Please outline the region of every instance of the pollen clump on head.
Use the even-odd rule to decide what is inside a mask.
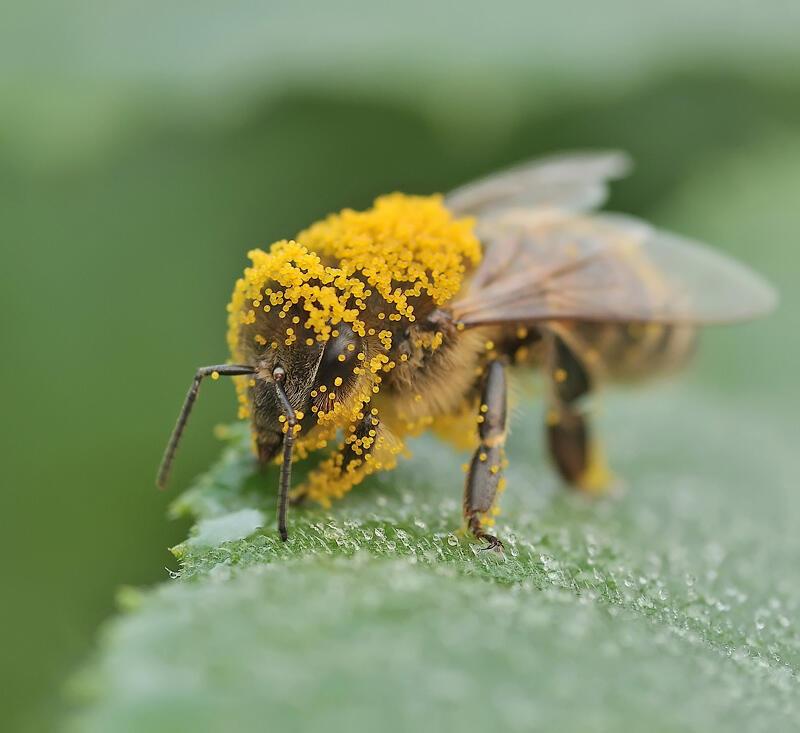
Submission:
[[[474,221],[470,219],[455,220],[445,207],[441,196],[419,197],[396,193],[377,198],[372,209],[362,212],[346,209],[315,224],[299,234],[297,239],[312,251],[337,259],[345,275],[363,278],[393,309],[385,315],[391,320],[413,316],[413,309],[408,299],[425,293],[439,306],[459,292],[466,268],[480,260],[480,244],[474,233]]]
[[[296,240],[275,242],[267,253],[257,248],[249,253],[252,264],[237,282],[229,308],[229,340],[232,351],[236,351],[240,326],[255,322],[255,307],[263,306],[269,312],[277,307],[285,316],[293,305],[301,304],[306,313],[305,326],[326,340],[337,323],[344,322],[351,324],[355,332],[363,336],[364,324],[361,316],[367,305],[366,301],[375,291],[387,305],[385,317],[391,320],[413,317],[412,298],[426,295],[438,306],[452,298],[460,289],[466,269],[479,261],[481,252],[472,219],[455,219],[444,206],[441,196],[417,197],[397,193],[378,198],[371,209],[362,212],[346,209],[314,224],[297,235]],[[291,322],[298,324],[302,319],[295,317]]]
[[[362,212],[346,209],[312,225],[294,239],[276,242],[266,252],[257,248],[248,253],[251,264],[236,283],[228,309],[228,342],[233,362],[246,362],[250,345],[265,346],[268,334],[255,332],[258,327],[257,311],[262,310],[276,327],[276,333],[269,334],[270,342],[287,346],[309,344],[312,338],[323,343],[336,335],[336,324],[346,323],[362,338],[375,336],[375,330],[367,326],[367,309],[388,325],[403,319],[415,321],[414,306],[422,298],[440,306],[458,294],[466,272],[480,261],[481,250],[472,219],[454,219],[439,196],[412,196],[396,193],[377,198],[372,208]],[[371,394],[378,394],[380,381],[377,373],[390,371],[396,364],[383,354],[373,353],[366,359],[359,354],[365,375],[371,377]],[[248,385],[242,380],[236,380],[241,416],[249,416]],[[382,327],[377,335],[377,347],[386,352],[392,348],[392,331]],[[347,416],[337,413],[343,425]]]

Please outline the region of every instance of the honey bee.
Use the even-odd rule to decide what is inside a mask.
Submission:
[[[287,540],[287,502],[308,498],[328,505],[376,471],[392,469],[407,437],[430,428],[474,449],[465,480],[463,510],[466,528],[488,548],[503,548],[491,531],[498,493],[504,488],[507,385],[512,370],[538,368],[544,373],[548,406],[545,433],[554,466],[568,484],[588,492],[600,490],[609,477],[586,415],[585,398],[604,383],[646,377],[683,364],[693,351],[697,326],[753,318],[774,308],[776,293],[761,277],[722,253],[652,227],[632,217],[595,211],[606,198],[607,182],[626,173],[628,158],[615,152],[565,154],[531,162],[461,187],[445,196],[382,196],[366,211],[345,210],[315,224],[295,237],[249,253],[251,264],[237,282],[228,308],[231,363],[198,369],[167,446],[156,483],[162,488],[203,378],[234,376],[240,403],[240,416],[251,421],[254,449],[260,463],[280,462],[277,519],[280,538]],[[292,463],[311,454],[321,457],[303,485],[290,489]]]

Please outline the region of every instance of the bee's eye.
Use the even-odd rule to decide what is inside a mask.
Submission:
[[[341,326],[339,330],[339,335],[330,339],[326,345],[317,375],[316,386],[324,385],[331,390],[347,384],[353,380],[353,370],[358,364],[358,354],[361,349],[360,339],[354,334],[350,328]]]

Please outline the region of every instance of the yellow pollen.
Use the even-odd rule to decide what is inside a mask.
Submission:
[[[220,375],[218,371],[213,371],[211,375],[212,379],[214,380],[218,380]]]
[[[372,338],[359,350],[357,341],[348,343],[337,361],[346,362],[348,353],[357,355],[357,379],[349,393],[334,401],[331,394],[322,406],[311,404],[317,423],[313,431],[301,433],[297,445],[298,458],[339,441],[374,394],[380,393],[380,378],[409,356],[392,359],[388,356],[394,346],[392,331],[370,328],[365,320],[368,308],[386,326],[414,320],[414,304],[423,301],[442,307],[462,289],[464,278],[481,260],[481,245],[474,232],[473,219],[455,219],[440,196],[409,196],[397,193],[378,198],[368,211],[344,210],[314,224],[291,239],[273,243],[267,250],[255,249],[249,252],[250,263],[236,284],[228,307],[228,343],[232,363],[252,363],[261,356],[259,348],[269,344],[273,351],[304,342],[308,348],[350,331],[362,339]],[[319,467],[319,480],[309,478],[309,497],[324,502],[342,495],[369,473],[394,465],[394,457],[403,450],[402,442],[388,432],[368,437],[371,457],[342,472],[342,456],[334,451]],[[253,395],[249,378],[234,378],[242,418],[250,417]],[[311,392],[313,398],[343,384],[343,376]],[[434,349],[442,342],[443,334],[430,334],[426,348]]]

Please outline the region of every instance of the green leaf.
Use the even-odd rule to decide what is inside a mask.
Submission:
[[[291,513],[291,541],[282,544],[271,526],[242,539],[233,539],[273,515],[275,475],[257,476],[245,426],[231,427],[222,459],[176,503],[176,511],[193,511],[200,519],[195,534],[175,552],[181,559],[177,580],[151,593],[139,609],[111,625],[104,639],[104,655],[81,682],[94,701],[75,728],[82,731],[251,729],[263,720],[282,728],[407,730],[428,725],[497,725],[510,730],[528,730],[532,720],[544,728],[586,730],[639,729],[658,719],[661,730],[783,729],[800,722],[797,673],[800,668],[800,641],[793,623],[800,595],[792,579],[800,545],[788,519],[799,503],[784,473],[793,448],[781,432],[683,386],[615,398],[604,416],[611,452],[629,482],[624,496],[593,503],[563,492],[543,468],[532,438],[539,433],[540,410],[526,408],[508,447],[513,462],[500,530],[508,549],[502,558],[459,534],[460,457],[432,439],[417,440],[414,459],[401,465],[389,480],[373,480],[328,512],[313,508]],[[783,541],[763,542],[764,526]]]

